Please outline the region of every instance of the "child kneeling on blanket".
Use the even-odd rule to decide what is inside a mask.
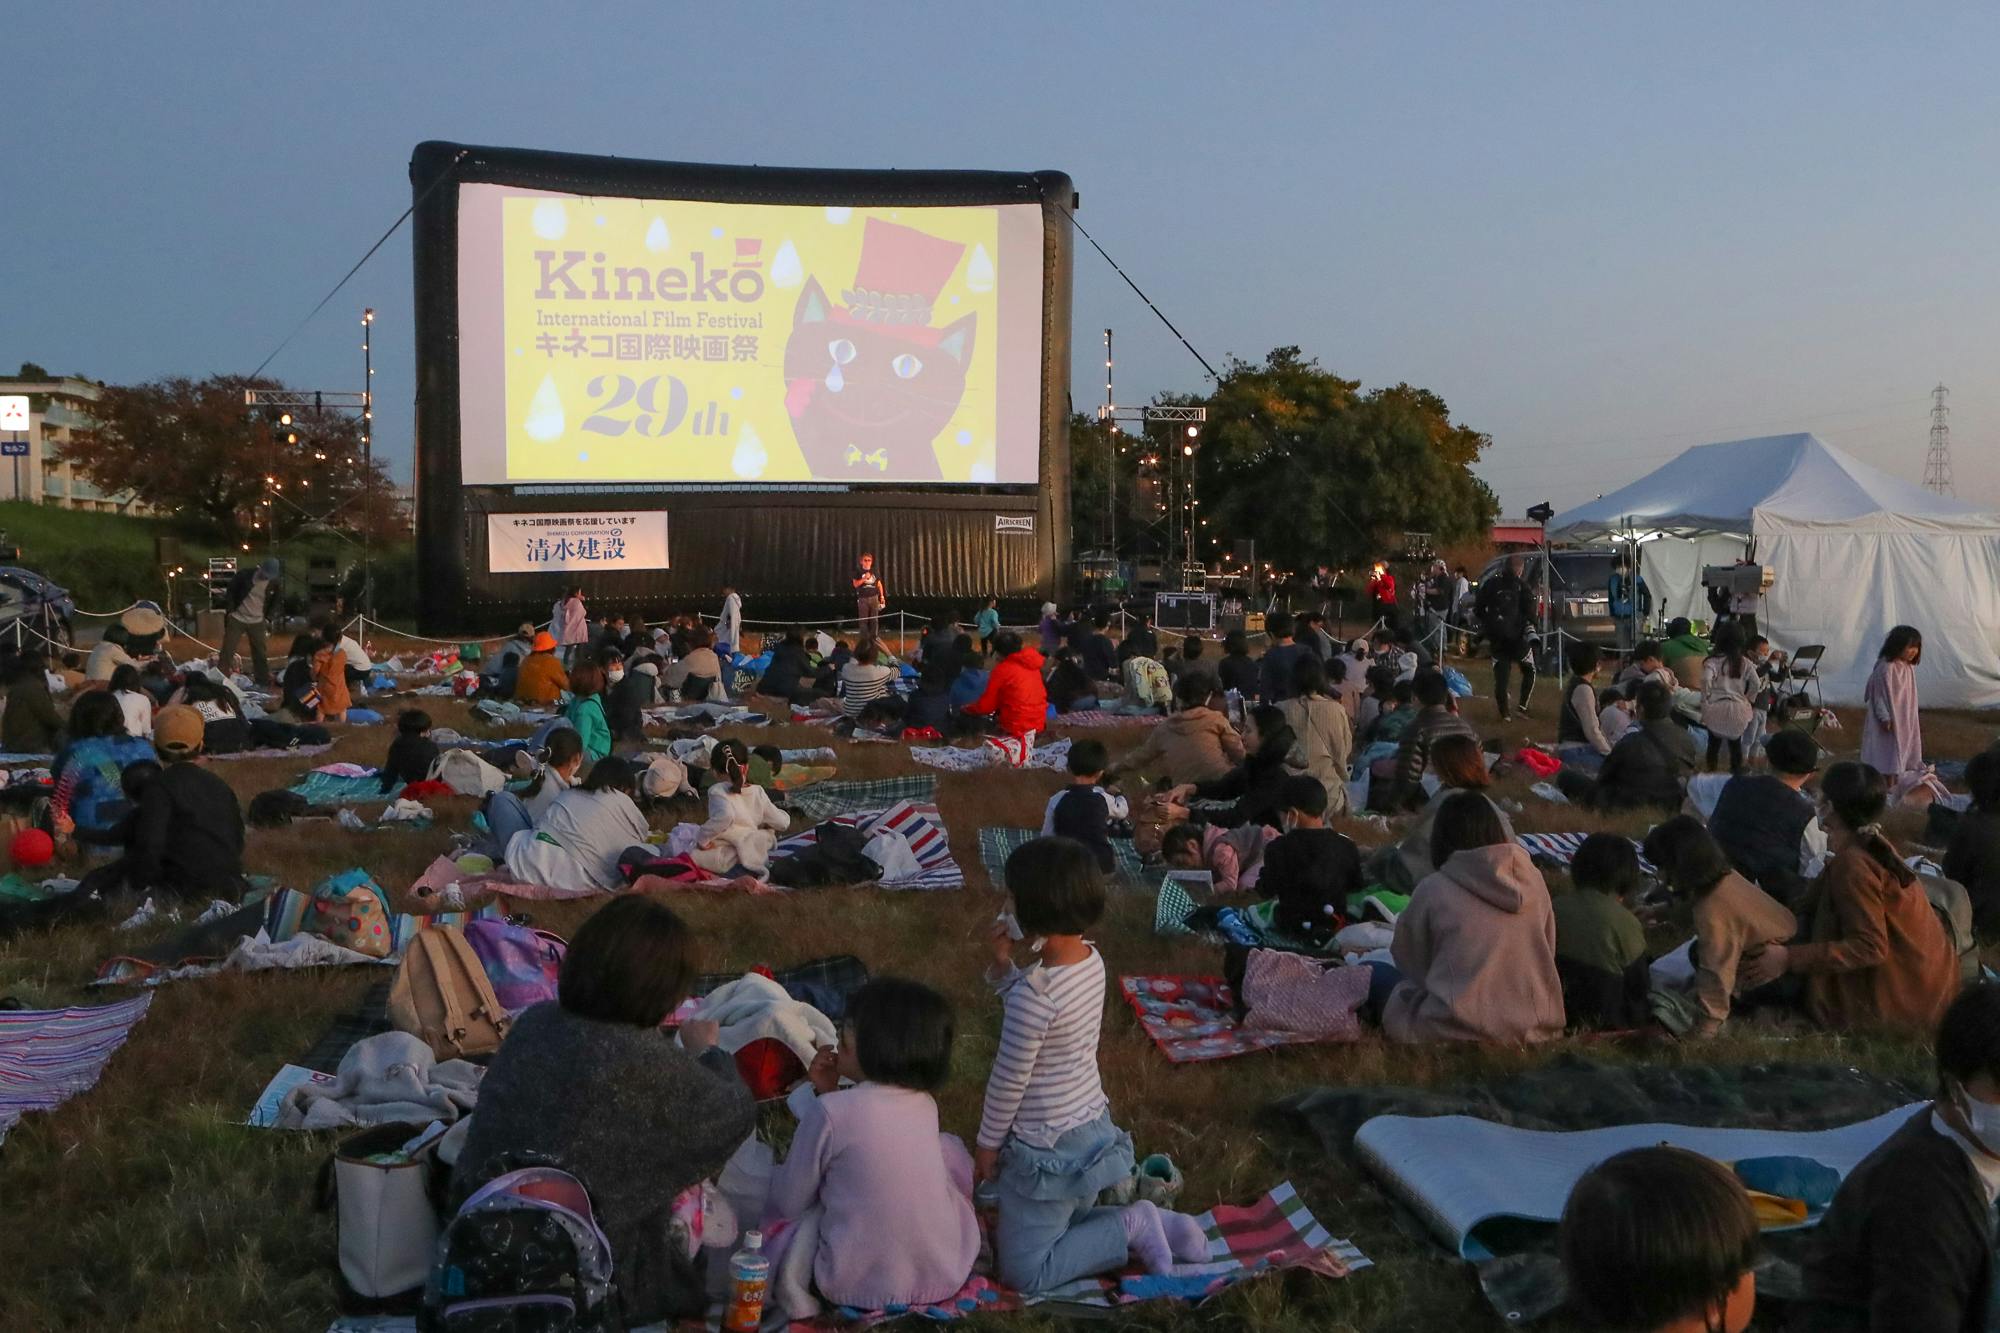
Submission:
[[[691,860],[715,874],[730,874],[738,868],[761,879],[768,875],[769,858],[778,836],[789,828],[790,816],[773,805],[765,791],[749,780],[750,752],[743,742],[734,738],[719,741],[712,751],[711,766],[721,777],[707,792],[709,819],[700,827]]]
[[[797,1267],[827,1303],[862,1310],[948,1302],[968,1281],[981,1241],[972,1204],[972,1163],[962,1139],[940,1132],[938,1108],[931,1094],[949,1078],[955,1019],[950,1003],[935,991],[912,981],[882,976],[852,995],[841,1029],[838,1052],[823,1047],[809,1071],[813,1098],[803,1106],[789,1154],[773,1179],[768,1211],[784,1221],[765,1230],[775,1238],[780,1278],[775,1287],[789,1317],[802,1320],[818,1314],[817,1303],[784,1276],[796,1268],[785,1258],[796,1244],[813,1246]]]
[[[1004,873],[1013,906],[1013,921],[1003,917],[992,934],[993,965],[986,975],[1006,1004],[999,1048],[987,1087],[975,1161],[978,1179],[997,1182],[996,1266],[1001,1282],[1024,1293],[1042,1292],[1079,1278],[1119,1269],[1133,1256],[1152,1274],[1170,1273],[1176,1260],[1193,1263],[1208,1257],[1207,1237],[1195,1219],[1142,1201],[1121,1207],[1097,1207],[1101,1191],[1133,1176],[1135,1162],[1131,1136],[1113,1125],[1096,1063],[1105,1002],[1106,974],[1102,956],[1082,935],[1100,921],[1105,908],[1104,882],[1089,849],[1072,839],[1042,836],[1019,847],[1009,858]],[[1011,926],[1017,926],[1040,958],[1025,971],[1013,962]]]

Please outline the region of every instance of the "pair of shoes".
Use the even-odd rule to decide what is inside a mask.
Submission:
[[[1184,1179],[1181,1171],[1166,1154],[1152,1154],[1137,1165],[1135,1179],[1138,1199],[1150,1202],[1163,1209],[1168,1208],[1178,1197],[1184,1187]]]

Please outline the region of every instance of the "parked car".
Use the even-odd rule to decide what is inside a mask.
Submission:
[[[1606,647],[1628,648],[1629,630],[1610,612],[1609,585],[1615,562],[1613,552],[1593,550],[1556,550],[1549,554],[1548,587],[1550,629],[1560,629],[1572,637]],[[1490,561],[1458,608],[1457,618],[1460,624],[1474,625],[1477,590],[1480,584],[1502,572],[1509,557],[1503,556]],[[1521,554],[1524,564],[1523,579],[1540,600],[1543,581],[1542,552],[1534,551]]]
[[[73,624],[76,608],[68,590],[36,572],[14,566],[0,566],[0,643],[51,647],[37,639],[37,635],[65,648],[73,642]]]

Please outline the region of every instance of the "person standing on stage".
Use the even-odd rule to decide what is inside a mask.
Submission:
[[[880,614],[886,607],[886,584],[876,570],[874,556],[864,552],[859,557],[857,570],[852,582],[856,597],[859,621],[858,640],[862,642],[878,639],[880,634]]]

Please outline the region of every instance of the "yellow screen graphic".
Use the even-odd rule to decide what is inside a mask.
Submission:
[[[979,207],[882,209],[715,204],[689,201],[518,195],[503,200],[501,236],[506,473],[510,480],[785,482],[990,482],[995,480],[1000,248],[995,209]]]

